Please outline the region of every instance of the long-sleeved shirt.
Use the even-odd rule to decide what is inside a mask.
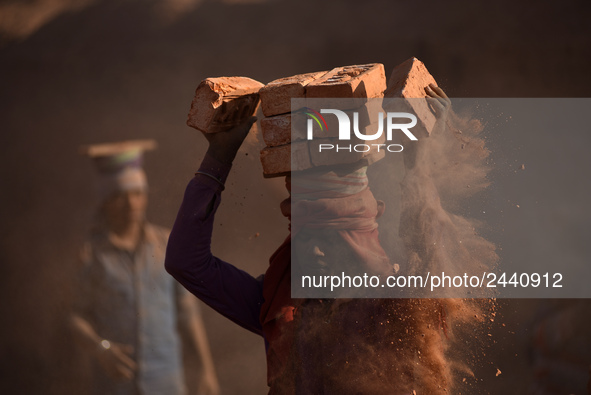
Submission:
[[[377,355],[372,351],[398,347],[390,338],[388,331],[395,331],[398,339],[403,336],[396,331],[398,326],[384,305],[373,300],[363,299],[336,302],[325,300],[292,300],[290,296],[291,254],[289,237],[270,259],[270,265],[265,275],[257,278],[212,255],[210,248],[214,217],[230,167],[206,155],[198,172],[189,183],[169,240],[166,256],[166,269],[191,292],[211,307],[244,328],[264,336],[267,343],[267,358],[269,394],[298,394],[409,393],[391,390],[398,387],[400,373],[396,369],[397,352],[386,352],[375,361]],[[383,374],[377,369],[368,369],[374,362],[389,367],[391,374]]]
[[[211,156],[206,155],[198,172],[188,185],[172,231],[166,253],[165,267],[168,272],[188,290],[219,313],[248,330],[262,336],[262,326],[260,320],[260,311],[263,304],[263,276],[256,278],[232,265],[212,255],[210,247],[215,213],[220,203],[223,186],[229,173],[231,165],[221,163]]]

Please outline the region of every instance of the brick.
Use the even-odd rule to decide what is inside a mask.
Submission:
[[[383,64],[376,63],[374,64],[358,65],[339,67],[334,69],[315,81],[308,84],[306,88],[306,98],[368,98],[381,97],[386,87],[386,81]]]
[[[301,140],[306,138],[305,117],[303,113],[295,113],[293,114],[286,114],[263,118],[260,122],[261,130],[265,144],[269,147],[271,147],[288,144],[292,141],[292,121],[295,122],[294,137],[299,134],[300,138],[294,138],[294,141]],[[295,130],[302,128],[299,132]]]
[[[267,146],[272,147],[287,144],[293,141],[303,140],[307,140],[307,122],[310,117],[303,112],[294,112],[296,113],[279,115],[272,117],[263,118],[260,123],[262,135]],[[346,110],[345,112],[349,113],[349,118],[353,123],[353,111],[358,113],[360,131],[372,122],[372,120],[377,120],[377,112],[382,111],[381,102],[372,105],[373,101],[353,110]],[[338,137],[339,133],[339,127],[337,117],[331,114],[323,114],[326,124],[324,132],[320,130],[315,121],[313,123],[314,137]]]
[[[313,167],[322,166],[348,164],[355,163],[362,160],[368,165],[372,164],[384,157],[386,150],[382,145],[379,149],[371,144],[386,144],[385,133],[380,138],[374,141],[367,141],[359,139],[353,136],[351,140],[346,142],[340,141],[336,137],[332,138],[316,138],[310,141],[306,140],[297,141],[291,144],[269,147],[264,148],[261,152],[260,157],[263,168],[264,176],[268,178],[282,176],[286,175],[292,171],[300,171],[309,169]],[[356,152],[352,148],[352,152],[342,151],[327,151],[319,152],[319,144],[326,144],[326,143],[335,145],[339,144],[342,146],[346,145],[367,144],[372,148],[367,152]],[[373,131],[377,130],[377,123],[366,127],[365,133],[368,134],[367,130]],[[292,157],[292,149],[295,156],[296,157]]]
[[[242,123],[256,112],[259,102],[259,91],[264,85],[259,82],[246,77],[220,77],[218,78],[209,78],[201,82],[197,88],[195,94],[188,117],[187,125],[206,133],[216,133],[238,125]]]
[[[354,113],[357,113],[358,119],[357,123],[360,130],[365,129],[368,125],[372,123],[372,120],[377,120],[377,111],[373,112],[374,108],[366,103],[361,105],[361,107],[347,110],[342,110],[347,114],[350,121],[351,130],[351,134],[353,134],[354,120]],[[314,131],[314,137],[339,137],[339,125],[337,115],[324,113],[325,114],[321,114],[326,123],[326,130],[323,131],[319,130],[315,121],[313,121]],[[383,111],[380,104],[379,111]],[[306,115],[306,123],[309,116]],[[305,130],[307,133],[307,126]],[[359,101],[357,104],[361,104]]]
[[[291,98],[305,98],[305,87],[310,83],[325,75],[327,71],[321,72],[307,73],[279,79],[272,81],[260,90],[261,105],[263,113],[267,117],[292,112],[291,105]]]
[[[274,147],[267,147],[262,150],[260,154],[260,159],[262,164],[264,176],[268,178],[287,175],[290,171],[299,171],[308,169],[312,167],[308,149],[308,145],[306,141]],[[292,159],[292,149],[295,156]]]
[[[381,137],[373,141],[367,141],[359,139],[355,137],[348,141],[339,140],[336,138],[330,138],[316,139],[308,142],[309,146],[310,158],[313,166],[321,166],[347,164],[355,163],[361,160],[365,160],[368,165],[373,163],[383,158],[386,150],[383,146],[378,148],[373,144],[385,144],[386,141],[384,133]],[[351,152],[344,150],[335,151],[336,149],[319,151],[320,144],[331,144],[334,146],[346,147],[351,146]],[[367,152],[355,152],[354,147],[359,144],[364,144],[370,147]],[[377,130],[377,125],[370,125],[367,129]],[[365,150],[365,147],[357,147],[361,150]]]
[[[416,115],[419,123],[429,135],[435,123],[436,119],[427,102],[424,98],[428,97],[423,89],[431,83],[437,85],[435,80],[422,62],[415,58],[411,58],[396,67],[391,74],[387,89],[384,94],[384,98],[399,98],[408,99],[405,104],[408,109]],[[398,107],[401,103],[392,103]]]

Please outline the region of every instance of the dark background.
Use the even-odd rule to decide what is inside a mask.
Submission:
[[[96,201],[92,163],[76,153],[81,144],[136,138],[156,138],[160,148],[146,156],[146,167],[151,184],[149,218],[157,224],[171,227],[186,184],[196,169],[205,150],[204,139],[184,124],[196,84],[208,76],[245,75],[265,83],[276,78],[346,65],[381,62],[388,75],[394,66],[413,56],[422,60],[451,97],[587,97],[591,88],[590,5],[585,1],[487,2],[463,1],[359,1],[69,0],[0,1],[0,186],[0,244],[0,318],[0,393],[76,393],[82,380],[73,365],[73,345],[62,329],[70,301],[68,291],[77,250],[92,222]],[[257,154],[261,144],[253,137],[237,159],[218,217],[213,249],[216,254],[257,276],[265,270],[269,256],[287,234],[287,223],[278,210],[278,203],[285,195],[281,180],[264,180]],[[260,394],[266,392],[263,341],[203,307],[223,394]],[[535,301],[502,301],[501,313],[505,327],[495,329],[496,343],[478,372],[482,393],[521,393],[530,377],[525,354],[530,312],[537,306]],[[510,161],[502,161],[500,171],[509,171]],[[497,366],[504,374],[495,376]]]

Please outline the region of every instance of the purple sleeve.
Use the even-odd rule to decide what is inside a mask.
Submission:
[[[215,310],[239,325],[257,334],[262,335],[262,329],[259,319],[260,309],[263,302],[262,289],[262,276],[257,279],[244,271],[212,255],[210,247],[215,213],[220,203],[221,192],[231,166],[219,162],[206,154],[199,171],[208,175],[197,173],[187,186],[182,204],[180,208],[168,242],[165,264],[166,270],[189,291]]]

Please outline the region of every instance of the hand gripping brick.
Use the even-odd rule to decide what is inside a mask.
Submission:
[[[422,62],[415,58],[411,58],[396,67],[391,74],[387,89],[384,94],[384,99],[393,98],[400,98],[407,99],[406,104],[407,108],[416,115],[419,123],[429,135],[432,130],[436,120],[435,116],[424,98],[428,97],[424,89],[431,83],[437,85],[435,80]],[[388,111],[387,104],[384,110]],[[386,104],[387,100],[383,101]]]
[[[241,124],[254,114],[259,103],[259,91],[264,85],[259,82],[246,77],[220,77],[218,78],[209,78],[201,82],[197,88],[188,116],[187,125],[206,133],[217,133]]]

